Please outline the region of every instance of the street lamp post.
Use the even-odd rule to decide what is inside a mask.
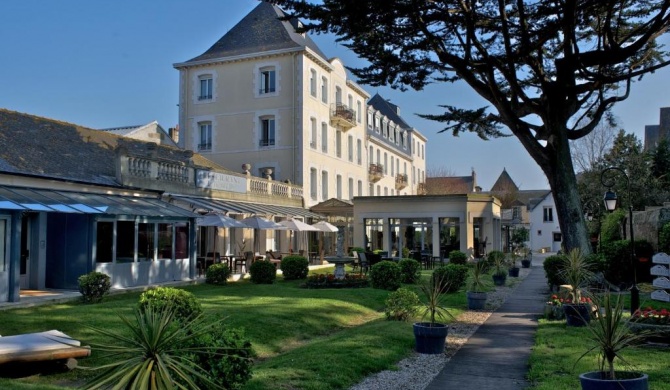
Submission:
[[[631,246],[630,255],[630,262],[634,272],[633,273],[634,278],[632,287],[630,288],[631,296],[631,314],[635,313],[639,308],[640,304],[639,289],[637,286],[637,275],[636,277],[637,266],[635,250],[635,245],[633,221],[633,204],[629,177],[623,169],[619,167],[608,167],[601,172],[601,184],[608,188],[604,196],[604,200],[605,206],[608,211],[612,211],[616,208],[617,202],[617,194],[611,190],[614,184],[613,178],[607,178],[606,173],[610,171],[617,171],[625,178],[627,188],[629,204],[629,225]]]
[[[584,209],[585,213],[584,214],[585,218],[588,222],[592,222],[595,218],[598,222],[598,234],[597,253],[600,252],[601,232],[600,218],[601,218],[600,208],[600,204],[594,200],[590,199],[584,203]]]

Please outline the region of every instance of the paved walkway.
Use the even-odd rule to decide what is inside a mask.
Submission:
[[[530,385],[525,378],[528,367],[528,361],[534,341],[534,337],[537,327],[537,318],[542,314],[548,292],[548,288],[542,265],[544,258],[550,254],[542,255],[534,254],[531,272],[517,287],[504,304],[483,324],[477,330],[426,388],[428,390],[456,389],[461,390],[513,390],[524,389]]]

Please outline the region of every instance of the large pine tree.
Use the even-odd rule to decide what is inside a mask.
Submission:
[[[532,0],[325,0],[309,3],[302,0],[272,0],[306,22],[306,31],[335,34],[339,41],[369,62],[369,66],[351,70],[361,83],[373,86],[388,85],[398,88],[410,87],[419,90],[429,83],[463,80],[491,105],[474,110],[443,105],[444,114],[424,116],[445,123],[445,130],[457,134],[466,130],[486,139],[502,136],[505,126],[515,135],[546,175],[556,200],[557,212],[566,247],[590,251],[570,150],[570,142],[589,134],[609,113],[614,104],[627,98],[633,81],[668,64],[668,53],[662,50],[658,40],[670,27],[670,0]]]

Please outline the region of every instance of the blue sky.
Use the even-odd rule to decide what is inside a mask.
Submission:
[[[163,0],[159,1],[113,0],[3,0],[0,4],[0,62],[0,107],[95,128],[103,128],[143,124],[156,120],[166,129],[177,124],[178,72],[171,65],[193,58],[206,50],[257,5],[257,0]],[[463,83],[430,86],[420,92],[364,87],[371,95],[377,92],[400,107],[403,118],[428,138],[426,156],[429,171],[450,171],[457,175],[468,175],[475,168],[479,185],[488,191],[504,167],[522,190],[549,188],[543,173],[515,138],[482,141],[471,133],[455,137],[448,133],[438,134],[441,124],[420,119],[414,113],[439,113],[439,103],[467,108],[480,107],[487,104]],[[659,108],[670,105],[668,93],[670,69],[666,68],[634,84],[631,97],[613,109],[624,129],[643,139],[645,125],[659,123]],[[333,36],[312,36],[327,56],[340,57],[347,66],[362,65],[352,52],[334,42]]]

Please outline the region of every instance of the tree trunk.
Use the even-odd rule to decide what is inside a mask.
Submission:
[[[564,250],[569,251],[574,248],[580,248],[583,254],[587,255],[592,253],[592,251],[584,218],[581,202],[577,188],[576,178],[570,152],[569,143],[565,135],[566,131],[555,131],[553,136],[549,138],[545,151],[546,164],[539,164],[548,179],[555,201],[557,216],[562,235]],[[557,136],[554,134],[562,134]]]

